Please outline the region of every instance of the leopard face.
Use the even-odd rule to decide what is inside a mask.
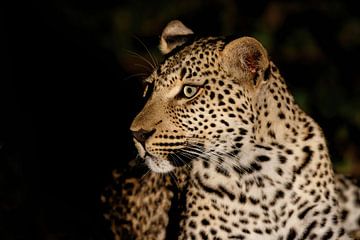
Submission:
[[[197,40],[184,46],[176,46],[175,53],[166,58],[164,63],[146,79],[150,96],[142,111],[135,118],[131,127],[134,137],[134,141],[139,153],[151,170],[158,172],[168,172],[179,166],[191,164],[191,160],[195,158],[205,158],[211,161],[219,161],[220,158],[237,156],[242,150],[243,142],[253,141],[249,133],[253,131],[254,113],[250,96],[255,95],[258,87],[264,79],[264,74],[269,67],[266,52],[259,42],[254,39],[245,37],[226,44],[225,39],[211,37]],[[239,55],[241,60],[235,61],[231,56],[235,54]],[[237,68],[235,74],[233,68]]]

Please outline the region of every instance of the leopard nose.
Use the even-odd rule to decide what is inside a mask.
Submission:
[[[132,133],[133,137],[143,145],[144,145],[145,141],[152,135],[153,135],[156,130],[154,129],[149,131],[147,130],[141,129],[137,131],[133,131]]]

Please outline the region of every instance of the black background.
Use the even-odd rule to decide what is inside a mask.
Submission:
[[[0,199],[0,239],[103,239],[107,236],[101,214],[100,201],[100,194],[110,181],[111,171],[115,166],[121,166],[131,158],[131,140],[128,129],[134,110],[133,103],[136,95],[130,94],[135,91],[131,82],[124,85],[122,81],[124,74],[114,53],[100,46],[96,41],[96,36],[65,21],[52,2],[14,2],[2,10],[5,18],[1,36],[6,46],[2,47],[5,76],[1,76],[0,91],[1,120],[0,151],[1,160],[0,171],[1,194]]]

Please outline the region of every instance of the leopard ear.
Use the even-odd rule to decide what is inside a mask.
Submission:
[[[172,20],[174,21],[169,22],[165,28],[164,29],[161,36],[160,43],[159,47],[162,54],[167,54],[177,47],[182,45],[187,42],[188,39],[193,35],[193,31],[185,26],[181,21],[177,20]]]
[[[256,78],[268,68],[269,62],[267,52],[260,42],[253,38],[249,37],[242,37],[228,43],[225,47],[221,54],[223,66],[226,71],[237,77],[242,81],[247,81],[251,79],[253,84],[256,85]]]

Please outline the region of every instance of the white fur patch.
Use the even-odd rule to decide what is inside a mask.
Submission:
[[[175,167],[171,165],[169,161],[165,160],[158,159],[148,155],[148,156],[145,157],[145,162],[148,167],[154,172],[159,173],[166,173],[171,171],[174,170]]]

